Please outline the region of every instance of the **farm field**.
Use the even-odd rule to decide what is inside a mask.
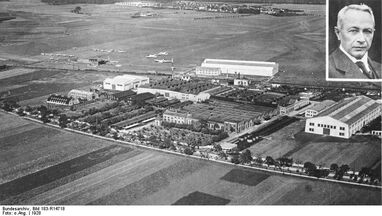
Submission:
[[[27,121],[15,116],[1,112],[0,117],[0,145],[0,154],[1,173],[8,173],[1,179],[0,190],[0,204],[37,205],[51,204],[62,205],[77,205],[81,204],[98,205],[151,205],[155,204],[168,205],[185,204],[189,205],[200,204],[200,200],[212,205],[234,204],[238,205],[273,204],[381,204],[381,191],[360,187],[355,188],[339,184],[335,184],[269,174],[206,161],[125,146],[118,145],[114,143],[49,127],[36,123]],[[35,135],[34,130],[42,131],[40,136]],[[17,138],[9,132],[16,131]],[[10,167],[16,167],[16,169],[6,169]],[[5,157],[11,154],[15,157]],[[9,124],[3,124],[5,120]]]

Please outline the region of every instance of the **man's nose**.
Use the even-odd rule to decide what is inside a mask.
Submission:
[[[365,33],[360,32],[358,35],[357,40],[358,43],[365,43],[366,42],[366,38],[364,34]]]

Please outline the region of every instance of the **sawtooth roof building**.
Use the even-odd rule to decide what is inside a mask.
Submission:
[[[322,112],[316,117],[312,118],[306,120],[305,132],[310,133],[325,135],[344,138],[349,138],[367,124],[376,118],[381,115],[381,105],[375,101],[365,96],[355,96],[357,97],[346,98],[336,103],[328,108]]]
[[[206,100],[210,98],[210,94],[205,92],[210,89],[215,87],[214,85],[208,82],[190,80],[190,81],[181,80],[177,79],[164,79],[152,83],[143,85],[137,88],[137,94],[148,92],[154,94],[159,94],[169,99],[177,99],[183,101],[189,100],[195,102],[201,102]]]
[[[278,71],[278,64],[274,62],[254,61],[227,60],[219,59],[206,59],[201,63],[201,68],[219,68],[223,74],[236,74],[240,73],[241,75],[260,76],[271,76],[275,75]],[[199,68],[200,72],[202,70]],[[210,70],[205,70],[208,71]]]

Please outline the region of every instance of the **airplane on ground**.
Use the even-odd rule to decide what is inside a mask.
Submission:
[[[149,58],[156,58],[158,56],[155,54],[150,54],[145,57]]]
[[[154,59],[155,62],[162,63],[173,63],[173,59],[169,60],[165,59]]]
[[[168,52],[160,52],[156,55],[168,55]]]

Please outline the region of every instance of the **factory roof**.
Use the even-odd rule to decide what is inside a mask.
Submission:
[[[328,116],[349,125],[357,121],[365,115],[379,106],[381,106],[377,102],[365,96],[355,96],[357,97],[346,98],[338,102],[327,109],[317,116]]]
[[[215,64],[228,65],[247,66],[254,66],[269,67],[273,67],[277,65],[275,62],[256,61],[251,61],[233,60],[215,59],[205,59],[203,63],[204,64]]]
[[[73,89],[71,90],[70,90],[68,94],[81,94],[92,95],[95,93],[93,92],[87,91],[85,90]]]
[[[190,94],[199,94],[199,93],[209,89],[215,87],[214,85],[208,82],[191,80],[189,81],[185,81],[178,79],[163,79],[158,81],[147,84],[141,86],[142,88],[161,89],[178,92]]]
[[[320,112],[334,104],[335,104],[335,101],[329,100],[325,100],[321,102],[316,104],[310,108],[309,109],[309,110],[313,110],[319,112]]]
[[[224,123],[225,122],[233,122],[237,123],[251,119],[256,118],[261,115],[265,112],[272,110],[271,108],[259,106],[250,105],[246,105],[233,102],[215,101],[209,104],[199,103],[201,104],[193,104],[182,108],[190,113],[191,113],[194,118]]]
[[[148,79],[148,77],[141,76],[127,75],[119,75],[121,76],[117,76],[112,78],[107,78],[106,77],[105,82],[132,82],[144,80]]]

